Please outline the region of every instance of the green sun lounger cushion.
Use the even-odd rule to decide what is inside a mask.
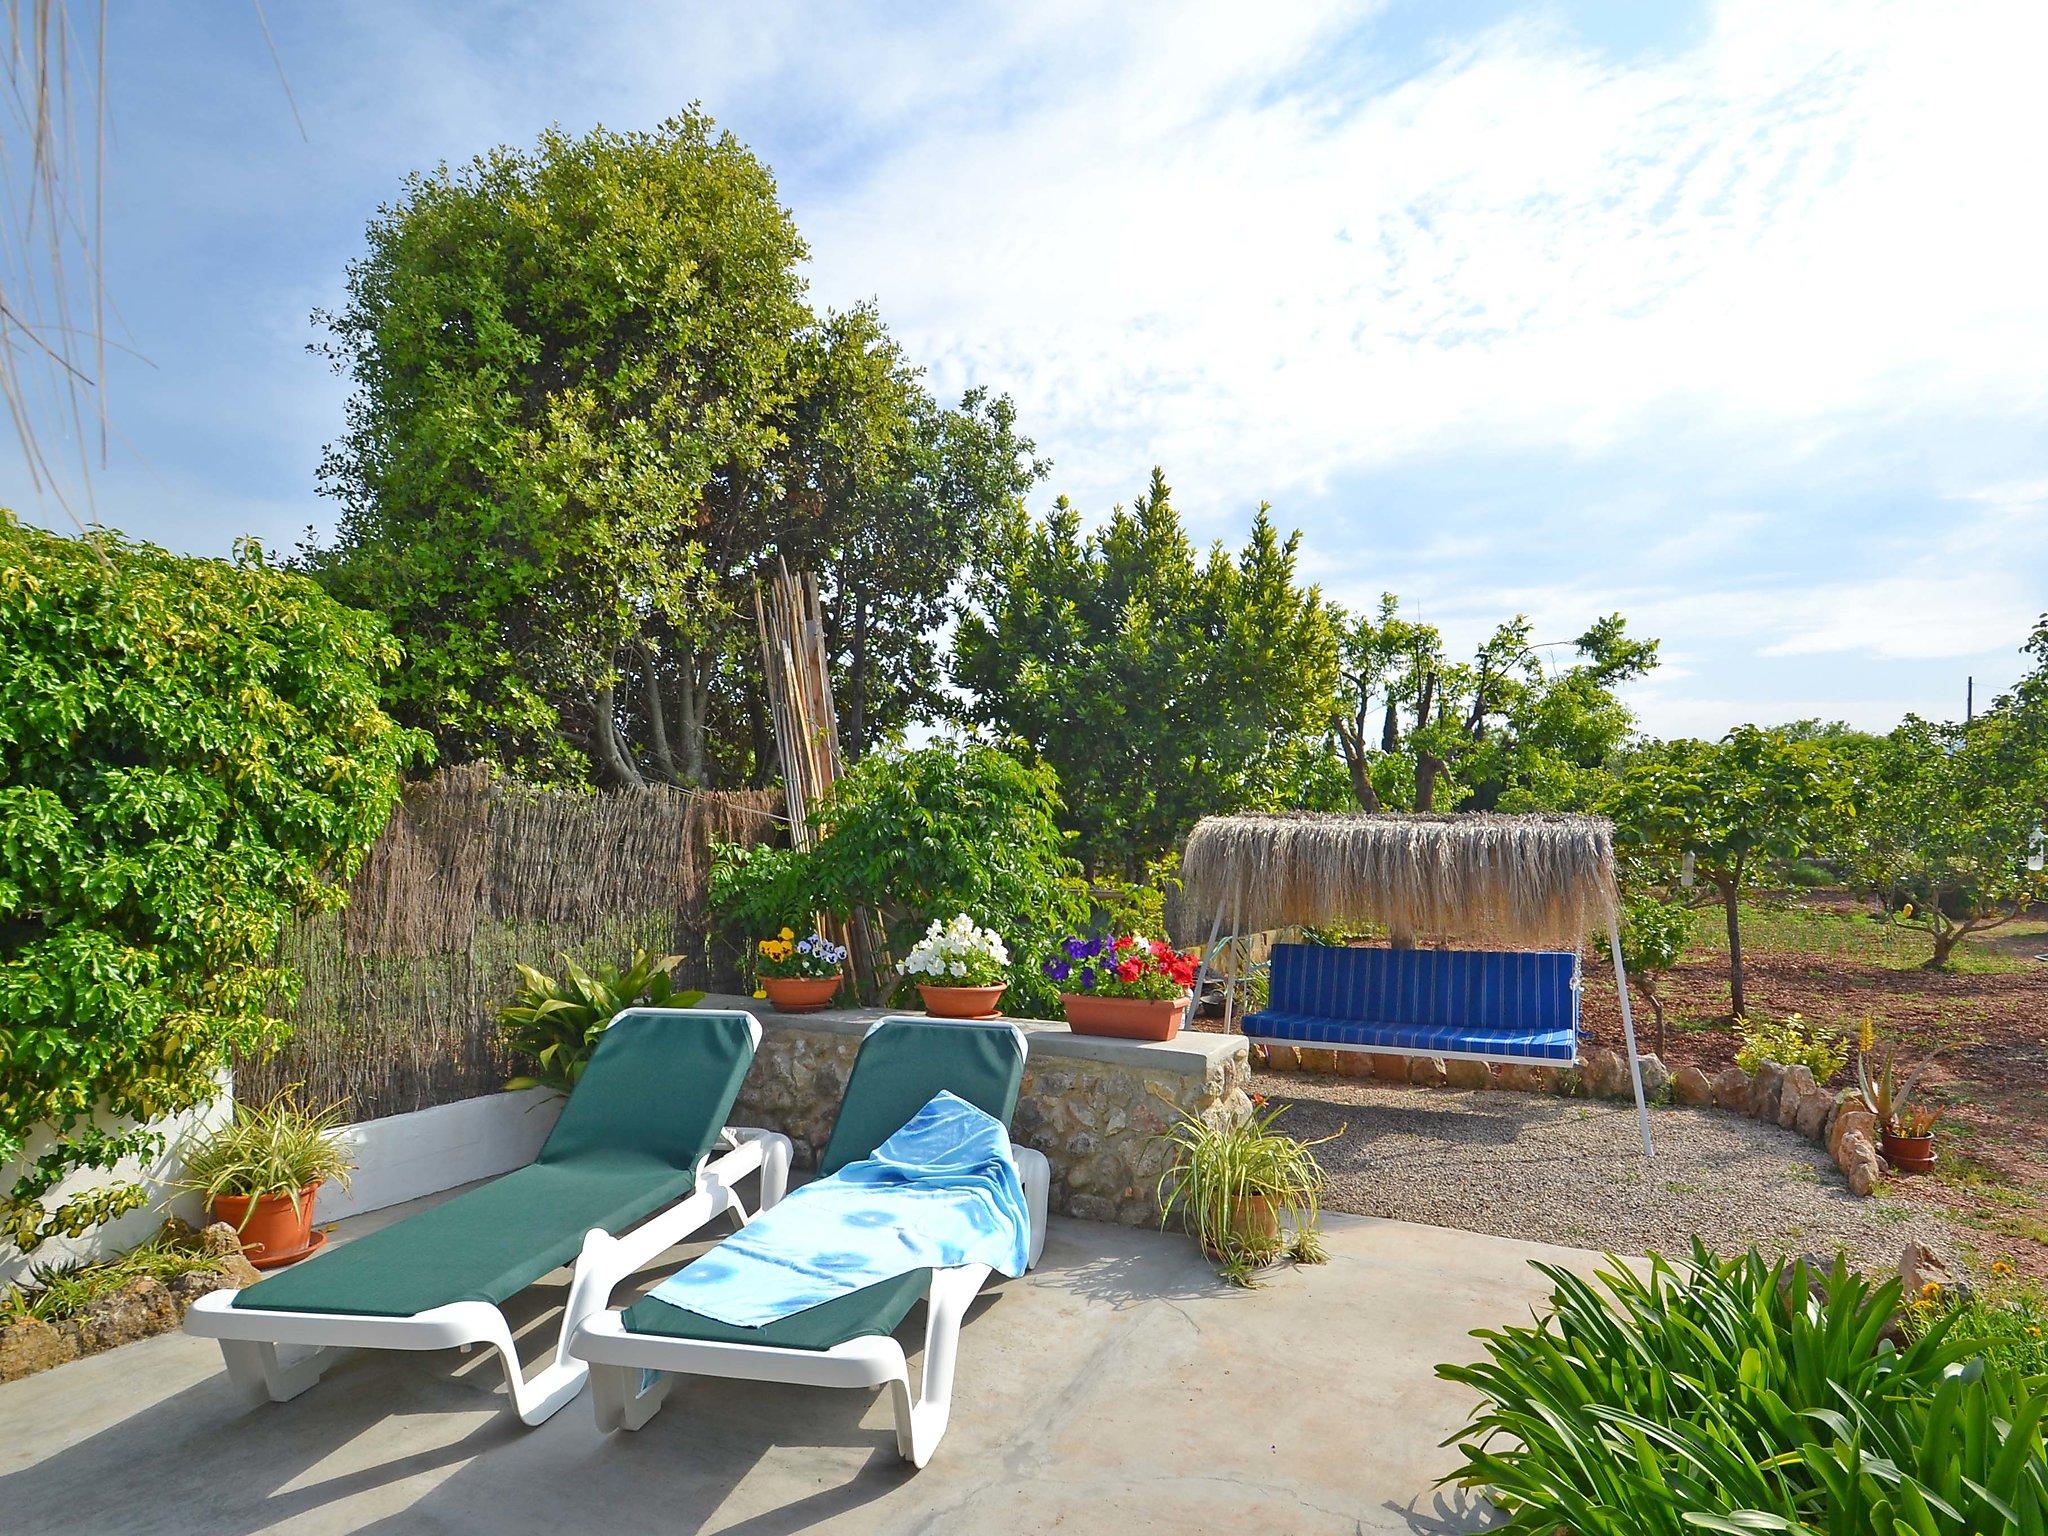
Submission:
[[[1022,1080],[1023,1062],[1012,1026],[897,1016],[863,1040],[842,1100],[840,1112],[817,1170],[821,1178],[866,1157],[903,1126],[943,1088],[1007,1125],[1012,1120]]]
[[[943,1088],[1009,1125],[1021,1087],[1024,1061],[1010,1026],[893,1017],[863,1041],[818,1172],[821,1177],[871,1154]],[[627,1330],[656,1336],[821,1351],[858,1337],[892,1333],[928,1290],[931,1270],[921,1268],[754,1328],[734,1325],[645,1296],[623,1314]]]
[[[755,1327],[735,1325],[647,1296],[624,1312],[624,1325],[631,1332],[701,1341],[821,1351],[862,1336],[891,1334],[928,1291],[932,1270],[920,1268]]]
[[[238,1293],[236,1307],[369,1316],[406,1316],[458,1301],[502,1302],[555,1268],[573,1261],[592,1227],[618,1234],[690,1192],[696,1166],[716,1141],[753,1057],[751,1034],[744,1014],[623,1013],[607,1030],[534,1164],[270,1277]]]

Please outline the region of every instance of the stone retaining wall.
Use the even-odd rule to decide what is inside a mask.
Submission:
[[[1052,1209],[1084,1219],[1147,1227],[1159,1221],[1157,1186],[1171,1159],[1158,1138],[1181,1109],[1216,1125],[1240,1121],[1250,1113],[1248,1044],[1242,1037],[1192,1032],[1161,1044],[1073,1035],[1064,1024],[1014,1019],[1028,1039],[1027,1071],[1013,1123],[1014,1139],[1045,1154],[1052,1166]],[[743,1008],[759,1016],[765,1034],[733,1115],[734,1123],[782,1131],[795,1141],[798,1166],[811,1166],[828,1138],[861,1038],[883,1009],[836,1009],[805,1015],[779,1015],[752,998],[712,995],[701,1006]]]

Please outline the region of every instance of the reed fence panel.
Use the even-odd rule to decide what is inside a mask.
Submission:
[[[734,985],[737,959],[713,934],[705,896],[712,841],[762,843],[778,836],[780,791],[685,792],[664,788],[591,794],[537,790],[497,780],[481,765],[445,770],[411,787],[352,883],[344,910],[305,919],[285,937],[282,959],[304,979],[288,1013],[294,1032],[278,1052],[236,1065],[236,1097],[255,1102],[292,1083],[315,1101],[345,1100],[352,1120],[382,1117],[498,1091],[515,1066],[497,1039],[494,1015],[516,985],[515,962],[549,970],[566,954],[586,965],[621,965],[637,947],[681,955],[677,980],[705,989]]]

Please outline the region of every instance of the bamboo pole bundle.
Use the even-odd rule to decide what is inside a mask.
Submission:
[[[798,578],[780,558],[764,593],[760,580],[755,583],[755,607],[772,723],[785,786],[793,846],[803,852],[814,846],[815,832],[809,819],[844,771],[826,644],[822,604],[816,578],[807,573]],[[859,910],[834,936],[851,950],[856,988],[865,996],[876,996],[892,968],[875,914]]]

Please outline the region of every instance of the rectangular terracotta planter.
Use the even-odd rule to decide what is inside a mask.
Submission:
[[[1062,1001],[1067,1021],[1073,1033],[1161,1042],[1172,1039],[1179,1033],[1187,998],[1159,999],[1096,996],[1084,993],[1062,993]]]

